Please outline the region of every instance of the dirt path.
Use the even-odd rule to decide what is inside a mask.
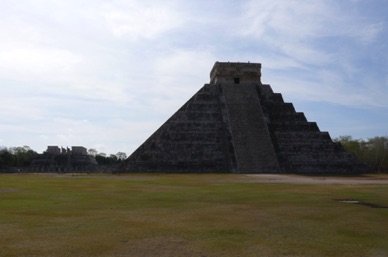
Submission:
[[[317,184],[357,184],[355,185],[362,184],[388,184],[388,175],[366,175],[346,177],[346,176],[341,177],[331,176],[304,176],[300,175],[268,174],[249,174],[248,177],[253,180],[258,182],[279,183]]]
[[[285,183],[308,184],[341,184],[358,185],[375,184],[388,185],[388,174],[373,174],[349,176],[314,176],[302,175],[280,174],[208,174],[208,178],[206,175],[192,174],[191,175],[187,174],[146,174],[147,173],[133,174],[129,173],[117,175],[107,174],[86,174],[78,173],[74,174],[70,173],[36,173],[36,175],[59,177],[67,177],[82,178],[86,177],[91,178],[102,179],[100,178],[123,180],[156,180],[161,178],[165,175],[170,177],[179,176],[183,177],[187,175],[188,177],[205,176],[204,180],[218,182],[237,182],[277,183]]]

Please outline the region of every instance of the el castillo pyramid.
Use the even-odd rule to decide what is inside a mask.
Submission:
[[[331,173],[348,174],[364,172],[366,168],[356,160],[354,155],[344,151],[340,144],[333,142],[328,132],[321,132],[316,123],[307,121],[304,113],[295,111],[293,104],[284,102],[281,94],[273,92],[269,84],[261,84],[261,64],[255,63],[216,62],[210,73],[210,83],[205,85],[193,96],[155,132],[121,165],[118,172],[132,172],[189,173],[193,172],[208,173],[299,173],[320,174]]]

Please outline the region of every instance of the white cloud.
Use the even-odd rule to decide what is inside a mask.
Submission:
[[[266,0],[262,1],[248,1],[245,5],[245,14],[241,20],[241,35],[256,38],[293,59],[310,64],[326,64],[333,61],[333,56],[325,49],[316,45],[323,39],[328,38],[347,38],[357,40],[363,43],[371,43],[383,29],[383,25],[381,22],[372,24],[366,23],[355,14],[343,12],[344,7],[336,1],[327,1],[319,0],[311,2],[302,2],[295,0]]]
[[[156,72],[158,76],[163,84],[171,82],[171,79],[175,79],[180,78],[185,80],[186,82],[191,80],[191,78],[197,79],[205,82],[208,80],[210,80],[208,74],[209,74],[213,64],[215,63],[215,56],[211,53],[205,49],[200,50],[198,49],[192,50],[188,50],[180,49],[167,53],[166,56],[162,56],[157,60],[156,65]]]
[[[270,77],[267,81],[275,86],[279,87],[284,94],[303,101],[328,102],[350,106],[384,108],[388,106],[374,92],[379,91],[383,94],[385,86],[382,80],[375,80],[374,85],[379,90],[369,90],[367,84],[358,82],[369,80],[376,76],[376,72],[369,74],[361,70],[364,65],[360,63],[358,59],[368,59],[366,48],[374,49],[374,41],[378,39],[384,28],[384,22],[369,17],[363,16],[352,5],[357,3],[318,0],[313,2],[302,2],[295,0],[274,0],[254,1],[247,1],[244,7],[244,13],[240,21],[241,34],[247,40],[255,40],[259,43],[257,58],[263,65],[263,69],[269,69],[270,75],[263,73],[263,78]]]
[[[0,34],[5,35],[0,42],[0,80],[2,109],[0,109],[0,142],[9,146],[27,144],[38,150],[44,150],[48,144],[81,145],[108,153],[125,151],[129,154],[209,80],[209,73],[215,61],[257,61],[263,64],[263,83],[269,83],[287,99],[324,105],[328,102],[365,108],[386,108],[387,78],[382,78],[380,74],[385,72],[386,53],[374,47],[375,40],[385,47],[384,34],[385,20],[375,19],[343,5],[356,3],[320,0],[312,2],[268,0],[254,1],[156,1],[152,0],[76,1],[26,0],[22,2],[4,0],[0,12]]]
[[[270,80],[272,86],[273,84],[274,91],[282,93],[284,97],[290,101],[317,103],[331,103],[350,107],[363,108],[388,108],[388,104],[382,95],[387,95],[387,89],[381,89],[376,81],[364,81],[363,84],[371,85],[364,87],[356,87],[345,78],[345,80],[341,73],[330,70],[322,70],[314,73],[314,81],[311,77],[305,76],[295,77],[284,75],[276,75],[272,74]]]
[[[187,50],[181,49],[168,51],[155,57],[154,61],[147,69],[149,75],[140,82],[145,86],[139,87],[131,87],[132,90],[135,90],[134,100],[140,101],[141,100],[145,102],[147,106],[147,110],[156,114],[161,115],[165,118],[170,116],[197,91],[205,84],[209,82],[209,73],[214,63],[215,57],[209,52],[205,50],[199,52],[192,50]]]
[[[35,76],[37,75],[49,77],[52,72],[59,73],[65,73],[73,69],[82,62],[82,57],[68,50],[53,48],[46,48],[32,46],[28,47],[16,48],[9,47],[0,51],[0,65],[1,73],[5,76],[9,74],[14,77],[21,79],[30,79],[31,76]],[[29,78],[23,77],[28,76]]]
[[[384,27],[384,23],[382,22],[378,22],[380,23],[367,24],[363,26],[360,27],[362,28],[353,28],[354,32],[353,33],[360,41],[366,44],[368,44],[374,42],[379,34],[383,31]]]
[[[110,10],[103,14],[113,34],[118,37],[122,37],[124,36],[132,40],[137,40],[143,38],[148,39],[152,39],[163,33],[180,26],[182,17],[179,17],[178,13],[171,9],[164,3],[157,5],[146,5],[139,1],[129,1],[124,7],[119,9],[116,7],[111,6]]]
[[[248,1],[244,9],[245,14],[242,18],[244,23],[246,26],[242,32],[248,35],[254,35],[257,37],[263,37],[265,38],[278,35],[285,36],[290,36],[289,40],[300,39],[301,37],[321,35],[325,30],[325,23],[321,22],[328,19],[327,18],[330,6],[319,0],[318,1],[302,3],[294,0],[282,1],[265,0],[263,1]]]

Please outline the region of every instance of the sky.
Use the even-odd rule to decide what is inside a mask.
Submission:
[[[262,63],[262,82],[268,84],[288,102],[292,102],[297,111],[304,112],[308,120],[317,122],[321,131],[328,131],[333,138],[349,134],[356,139],[366,139],[377,136],[388,136],[388,0],[317,0],[311,1],[289,0],[109,0],[0,0],[0,147],[29,146],[36,151],[43,152],[48,145],[69,146],[82,146],[95,149],[101,153],[114,154],[120,151],[129,155],[139,146],[209,80],[209,73],[216,61]]]

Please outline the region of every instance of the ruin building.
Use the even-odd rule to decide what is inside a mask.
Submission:
[[[36,159],[31,162],[30,171],[35,172],[93,172],[97,170],[97,163],[94,157],[87,154],[87,148],[80,146],[72,146],[71,149],[55,146],[48,146],[46,151],[43,154],[39,154]]]
[[[347,174],[365,172],[367,168],[358,162],[354,155],[345,151],[339,143],[333,142],[328,132],[321,132],[316,123],[307,121],[304,113],[296,111],[292,103],[285,103],[280,93],[274,93],[270,85],[261,83],[261,63],[246,63],[216,62],[210,73],[210,83],[206,84],[134,152],[121,166],[117,172],[209,172],[232,173],[312,173],[321,174],[332,173]]]

